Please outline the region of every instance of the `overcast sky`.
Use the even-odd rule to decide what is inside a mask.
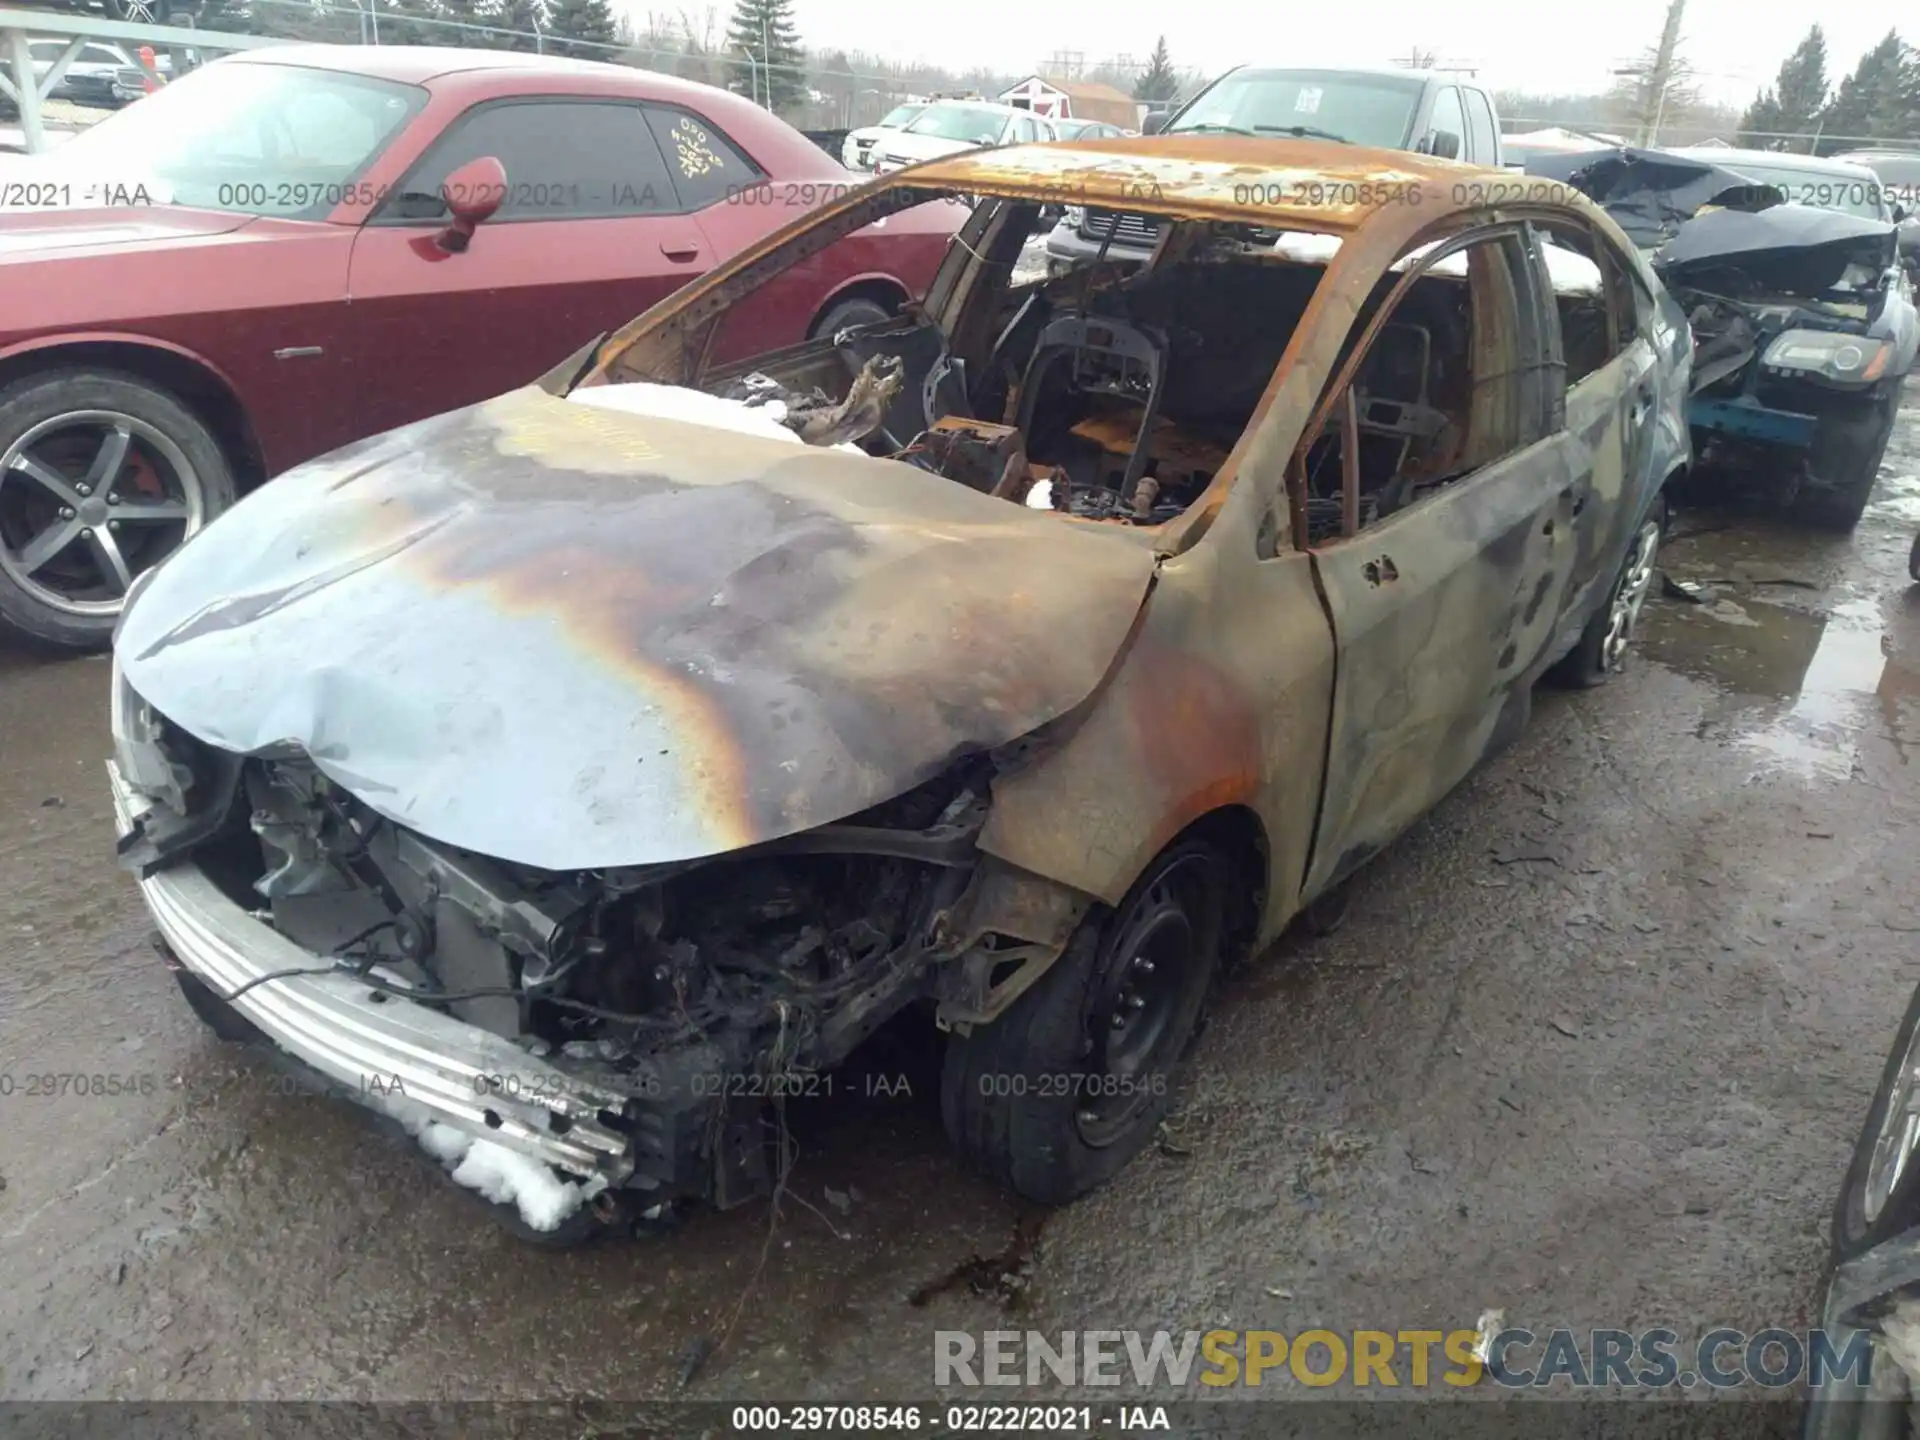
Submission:
[[[793,0],[798,29],[809,47],[861,50],[898,60],[926,59],[960,70],[982,65],[1005,71],[1039,71],[1056,50],[1080,50],[1089,65],[1122,53],[1143,61],[1164,31],[1175,63],[1214,73],[1238,63],[1380,65],[1416,46],[1437,50],[1443,65],[1474,65],[1492,87],[1566,93],[1601,91],[1611,83],[1609,70],[1658,40],[1665,0],[1612,0],[1575,6],[1493,0],[1446,6],[1430,0],[1342,0],[1338,3],[1260,4],[1250,0],[995,0]],[[1909,0],[1850,0],[1840,9],[1774,0],[1690,0],[1683,25],[1682,49],[1708,98],[1744,104],[1758,87],[1771,84],[1781,62],[1817,18],[1826,28],[1831,77],[1849,71],[1865,50],[1905,19],[1909,41],[1920,41],[1920,10]],[[678,14],[680,0],[626,0],[638,21],[650,10]],[[719,0],[723,18],[732,4]]]

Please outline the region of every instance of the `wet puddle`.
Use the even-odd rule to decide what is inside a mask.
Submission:
[[[1897,605],[1891,620],[1881,602],[1859,597],[1842,600],[1821,611],[1770,598],[1761,593],[1710,587],[1700,589],[1701,604],[1672,599],[1647,607],[1641,644],[1649,658],[1720,690],[1728,703],[1709,709],[1698,730],[1703,739],[1723,734],[1764,762],[1814,778],[1845,780],[1859,769],[1867,743],[1889,743],[1903,765],[1920,740],[1920,650],[1897,642],[1902,632],[1920,637],[1920,611]]]
[[[1903,528],[1911,528],[1920,524],[1920,468],[1909,457],[1897,456],[1890,451],[1877,482],[1875,495],[1866,512],[1867,518],[1888,520]]]

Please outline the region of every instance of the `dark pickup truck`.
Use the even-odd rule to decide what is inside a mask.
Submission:
[[[1222,75],[1152,131],[1159,134],[1236,134],[1331,139],[1374,148],[1406,150],[1498,169],[1502,163],[1499,119],[1490,93],[1449,73],[1408,69],[1376,70],[1240,66]],[[1093,259],[1145,261],[1151,254],[1159,226],[1151,218],[1069,206],[1046,242],[1049,274],[1058,274]]]

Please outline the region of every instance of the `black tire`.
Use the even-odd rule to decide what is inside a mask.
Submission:
[[[263,1034],[230,1004],[219,997],[199,978],[185,969],[177,969],[172,972],[180,990],[190,1008],[219,1040],[229,1043],[246,1044],[265,1041]]]
[[[1603,603],[1595,609],[1574,648],[1547,672],[1548,681],[1563,688],[1590,689],[1603,684],[1621,669],[1638,622],[1639,611],[1657,578],[1658,549],[1668,526],[1668,511],[1665,493],[1658,495],[1636,529]],[[1637,579],[1644,586],[1627,619],[1625,635],[1617,648],[1609,643],[1615,629],[1616,609],[1629,583]],[[1652,550],[1643,554],[1641,547],[1650,529]]]
[[[1909,570],[1910,578],[1916,582],[1920,582],[1920,534],[1917,534],[1910,551],[1909,562]]]
[[[132,577],[163,558],[235,502],[235,480],[228,459],[209,427],[175,395],[133,375],[107,370],[64,368],[26,377],[0,390],[0,621],[52,647],[81,651],[107,648],[125,588],[106,558],[110,551]],[[6,459],[17,445],[31,442],[31,454],[69,488],[79,492],[88,473],[86,447],[104,435],[108,422],[80,420],[63,429],[62,418],[111,415],[131,433],[122,462],[96,495],[86,486],[87,502],[78,511]],[[53,555],[37,559],[27,547],[65,533],[71,536]],[[173,509],[181,511],[176,519],[152,519]],[[110,486],[132,487],[125,497]]]
[[[878,301],[863,297],[854,297],[831,306],[811,330],[809,338],[816,340],[830,337],[850,327],[879,323],[891,319],[893,313]]]
[[[1832,533],[1849,533],[1857,526],[1871,497],[1882,458],[1888,446],[1898,413],[1901,389],[1897,383],[1881,397],[1844,407],[1837,406],[1822,414],[1808,463],[1812,474],[1803,481],[1792,505],[1792,516],[1809,527]]]
[[[1866,1117],[1834,1211],[1831,1238],[1835,1260],[1847,1260],[1920,1222],[1920,1145],[1910,1154],[1879,1208],[1869,1215],[1869,1184],[1890,1101],[1901,1082],[1902,1071],[1920,1062],[1920,1054],[1915,1054],[1916,1029],[1920,1029],[1920,990],[1916,990],[1901,1022]],[[1914,1091],[1908,1098],[1920,1103],[1920,1091]]]
[[[1224,948],[1230,868],[1216,849],[1198,838],[1178,841],[1157,857],[1117,908],[1090,913],[1056,963],[997,1020],[949,1043],[941,1076],[944,1127],[963,1160],[1027,1200],[1062,1205],[1106,1183],[1150,1140],[1172,1101],[1179,1067],[1194,1035]],[[1092,1097],[1082,1082],[1105,1074],[1133,1078],[1125,1093]],[[1126,1027],[1114,1020],[1137,1015],[1139,1029],[1118,1043],[1140,1047],[1131,1063],[1108,1048]]]

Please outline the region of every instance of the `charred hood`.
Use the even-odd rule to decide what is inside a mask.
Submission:
[[[295,747],[375,810],[435,840],[556,871],[683,860],[727,852],[848,816],[930,779],[960,756],[1015,740],[1092,695],[1124,646],[1153,579],[1153,554],[1127,538],[1012,505],[902,464],[589,407],[529,389],[354,445],[264,485],[154,573],[125,612],[115,652],[126,681],[159,712],[206,744],[249,755]]]

